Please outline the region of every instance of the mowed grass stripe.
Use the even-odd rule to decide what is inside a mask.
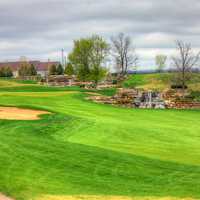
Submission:
[[[96,104],[84,100],[85,94],[80,93],[44,96],[33,95],[29,98],[19,94],[14,96],[4,95],[0,97],[0,105],[26,106],[36,108],[46,109],[54,112],[54,115],[44,117],[37,121],[12,121],[0,120],[0,191],[18,199],[30,200],[44,194],[51,195],[108,195],[133,197],[137,196],[178,197],[187,197],[200,198],[200,174],[199,159],[200,151],[198,147],[200,143],[199,139],[199,111],[175,111],[131,110]],[[182,127],[177,125],[182,123]]]
[[[66,94],[58,98],[56,95],[43,98],[34,97],[24,101],[24,97],[19,94],[15,98],[14,105],[12,98],[2,97],[1,101],[5,100],[8,105],[12,105],[37,106],[33,108],[43,109],[47,109],[53,112],[58,112],[67,114],[80,119],[76,122],[75,130],[66,125],[65,129],[73,133],[71,139],[68,136],[64,137],[65,133],[61,129],[56,136],[57,139],[61,135],[62,139],[74,142],[116,150],[146,156],[153,158],[179,162],[187,164],[199,165],[200,161],[199,159],[200,155],[199,148],[200,142],[198,141],[200,129],[198,117],[199,117],[199,111],[180,111],[170,110],[166,111],[148,110],[135,110],[116,108],[109,106],[95,104],[84,100],[82,101],[84,95],[80,94]],[[81,128],[77,132],[77,127]],[[184,156],[182,156],[182,152],[184,152]],[[11,99],[10,104],[8,99]]]

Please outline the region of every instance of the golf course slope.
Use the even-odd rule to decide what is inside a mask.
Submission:
[[[16,120],[0,119],[0,193],[17,200],[119,200],[189,200],[200,199],[200,111],[196,110],[143,110],[120,108],[98,104],[89,101],[85,98],[88,94],[77,88],[54,88],[35,85],[22,85],[11,88],[0,87],[0,106],[14,106],[20,108],[42,110],[52,113],[43,115],[37,120]]]

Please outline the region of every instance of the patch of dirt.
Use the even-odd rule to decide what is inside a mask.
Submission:
[[[0,200],[14,200],[2,194],[0,194]]]
[[[36,110],[27,109],[12,107],[0,107],[0,119],[13,120],[37,120],[41,118],[38,116],[45,114],[50,114],[50,113],[46,111]]]
[[[133,197],[117,196],[90,196],[86,195],[74,196],[55,196],[48,195],[35,199],[38,200],[194,200],[196,199],[188,198],[183,198],[165,197],[135,197],[131,198]]]

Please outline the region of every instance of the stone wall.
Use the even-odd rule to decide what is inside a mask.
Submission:
[[[116,95],[111,97],[103,96],[96,96],[88,97],[92,100],[98,103],[100,103],[116,105],[124,107],[137,108],[146,108],[163,109],[167,108],[174,109],[200,109],[200,102],[195,102],[191,100],[181,100],[181,93],[173,90],[171,91],[166,91],[162,93],[155,92],[149,91],[143,91],[131,89],[119,89]]]
[[[182,95],[182,91],[178,90],[169,90],[164,92],[163,92],[162,96],[165,101],[167,108],[182,109],[200,109],[200,102],[197,102],[189,98],[187,98],[183,99]],[[186,96],[190,94],[188,93],[184,94],[186,95]]]
[[[167,108],[183,109],[200,109],[200,102],[193,102],[189,101],[191,102],[177,101],[173,101],[175,102],[171,102],[167,104]]]
[[[122,89],[122,88],[118,90],[117,94],[111,97],[101,96],[94,96],[90,97],[90,99],[96,102],[100,103],[116,105],[124,107],[141,108],[165,108],[164,103],[160,98],[158,94],[157,93],[153,95],[152,94],[151,102],[149,102],[149,99],[146,99],[149,97],[147,92],[137,90],[133,89]]]

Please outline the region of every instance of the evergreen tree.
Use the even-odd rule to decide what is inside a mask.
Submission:
[[[70,76],[74,75],[74,70],[73,66],[70,62],[68,63],[67,64],[65,70],[65,74],[66,74]]]
[[[56,70],[57,73],[55,74],[59,75],[63,75],[64,71],[63,66],[60,64],[59,64],[56,69]]]
[[[32,63],[29,68],[30,75],[32,76],[36,76],[37,75],[37,71],[34,65]]]

